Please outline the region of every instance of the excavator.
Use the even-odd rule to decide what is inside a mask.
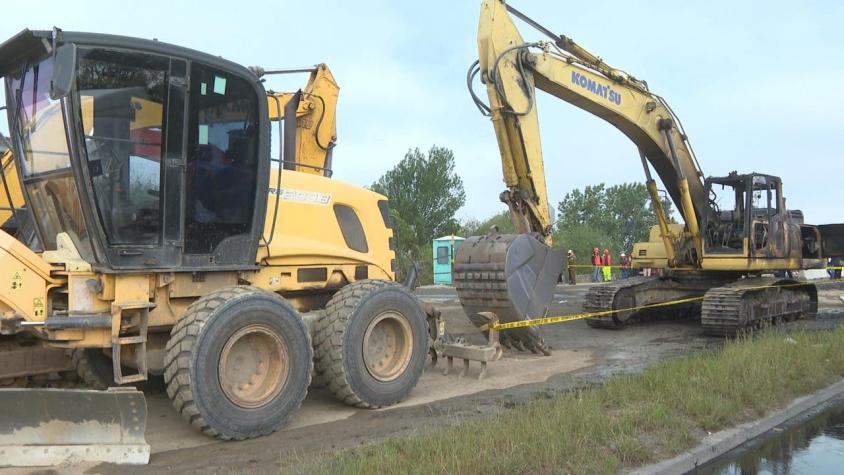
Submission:
[[[634,264],[640,267],[665,267],[665,273],[658,277],[637,277],[595,286],[588,290],[584,307],[587,312],[604,312],[602,316],[586,320],[593,327],[616,328],[652,317],[654,305],[679,300],[692,301],[690,311],[699,313],[705,333],[730,336],[742,330],[814,314],[817,308],[817,290],[811,283],[764,275],[780,272],[824,267],[826,249],[841,248],[832,235],[838,225],[816,226],[805,224],[801,211],[786,209],[781,178],[763,173],[731,174],[720,177],[704,177],[682,124],[665,100],[649,89],[646,82],[610,65],[564,35],[556,34],[502,0],[483,0],[477,38],[479,58],[469,69],[467,80],[471,96],[480,111],[491,119],[497,137],[506,188],[499,198],[509,207],[517,234],[492,234],[467,238],[455,259],[455,280],[459,296],[469,318],[481,328],[480,312],[496,312],[503,323],[546,315],[563,256],[551,246],[551,228],[535,95],[536,88],[612,124],[632,141],[638,151],[657,222],[649,242],[634,246]],[[549,351],[536,327],[504,331],[501,344],[545,353]],[[683,224],[671,224],[662,206],[653,172],[657,175],[682,217]],[[537,30],[551,41],[524,41],[514,21],[515,17]],[[484,102],[472,89],[476,76],[486,87],[488,102]]]
[[[247,68],[216,56],[157,41],[55,29],[51,31],[25,30],[0,45],[0,75],[4,78],[11,150],[3,156],[4,231],[0,233],[0,336],[11,347],[0,354],[0,381],[68,369],[66,351],[83,382],[99,390],[0,388],[0,465],[48,465],[70,460],[145,464],[150,452],[144,438],[146,411],[144,396],[132,386],[154,377],[162,378],[176,411],[201,433],[227,441],[263,436],[283,427],[304,399],[313,375],[340,401],[357,407],[376,408],[398,403],[413,390],[426,364],[431,338],[442,326],[409,290],[413,282],[396,283],[396,253],[386,197],[331,179],[331,157],[336,138],[335,112],[338,88],[327,66],[292,70]],[[293,94],[265,90],[267,75],[309,72],[309,85]],[[35,240],[21,239],[21,231],[31,226]],[[277,156],[270,148],[278,133]],[[53,354],[52,368],[41,357]]]

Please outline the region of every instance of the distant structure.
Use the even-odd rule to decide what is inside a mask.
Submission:
[[[465,238],[453,235],[447,235],[433,240],[432,251],[433,249],[433,284],[439,284],[448,285],[452,284],[452,269],[455,255]]]

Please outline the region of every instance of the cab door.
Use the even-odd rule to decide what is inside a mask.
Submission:
[[[763,258],[783,258],[788,257],[789,252],[785,224],[785,212],[780,203],[780,191],[779,182],[772,177],[760,176],[753,176],[752,181],[752,206],[751,241],[751,256]]]
[[[79,52],[75,101],[81,150],[79,167],[82,180],[86,183],[92,214],[98,223],[100,241],[111,267],[116,269],[163,268],[179,265],[182,245],[181,216],[181,192],[184,179],[184,125],[186,81],[186,62],[177,58],[140,52],[82,47]]]

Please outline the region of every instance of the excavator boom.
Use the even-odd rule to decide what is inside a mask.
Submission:
[[[550,209],[545,189],[541,143],[535,100],[536,88],[607,121],[631,139],[642,155],[646,175],[651,181],[649,165],[655,170],[687,223],[698,223],[708,204],[701,171],[680,122],[664,99],[648,90],[647,84],[618,69],[614,68],[567,37],[554,34],[501,0],[489,0],[482,3],[478,38],[479,52],[478,74],[486,80],[490,101],[488,108],[499,140],[506,184],[519,183],[520,190],[538,190],[533,196],[540,210]],[[510,14],[524,20],[550,38],[552,42],[526,42],[522,38]],[[534,220],[537,226],[527,231],[517,228],[518,232],[543,231],[543,227],[550,228],[550,221],[540,212],[536,212]],[[699,236],[696,246],[700,256]]]

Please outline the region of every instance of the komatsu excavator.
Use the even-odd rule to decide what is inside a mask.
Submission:
[[[25,30],[0,45],[0,75],[4,76],[12,153],[3,156],[4,222],[31,222],[37,246],[0,231],[0,335],[12,347],[0,353],[1,380],[68,368],[62,352],[67,351],[84,382],[106,390],[0,389],[0,465],[45,465],[73,459],[143,464],[150,454],[144,436],[146,409],[143,395],[129,386],[162,375],[174,407],[188,422],[206,435],[226,440],[258,437],[280,429],[304,400],[313,372],[339,400],[358,407],[377,408],[400,402],[415,387],[427,360],[430,334],[440,328],[408,288],[395,282],[395,253],[387,200],[379,194],[330,179],[338,87],[324,64],[311,69],[308,87],[292,95],[264,90],[265,76],[297,71],[247,68],[212,55],[156,41],[87,33]],[[271,135],[280,135],[278,158],[272,158]],[[45,349],[57,360],[42,360]]]
[[[455,259],[455,277],[458,294],[469,316],[484,311],[495,311],[504,322],[544,315],[561,267],[561,255],[550,247],[551,228],[535,95],[536,88],[609,122],[627,136],[637,147],[658,224],[652,232],[652,242],[637,244],[632,258],[641,266],[666,267],[666,274],[660,277],[639,277],[596,286],[586,294],[586,311],[611,311],[605,316],[588,320],[591,326],[618,328],[647,314],[634,308],[683,299],[703,297],[697,307],[707,334],[733,334],[739,330],[816,313],[817,293],[814,284],[789,279],[760,276],[773,272],[823,267],[824,261],[822,227],[804,224],[801,211],[787,210],[780,177],[756,173],[704,178],[682,125],[664,99],[648,89],[647,83],[611,66],[564,35],[555,34],[501,0],[482,1],[478,37],[479,60],[471,66],[468,75],[469,90],[480,111],[491,118],[499,146],[506,188],[502,195],[519,234],[472,237],[466,240]],[[547,348],[537,330],[530,328],[510,332],[502,343],[547,352]],[[670,224],[661,204],[652,170],[656,173],[682,216],[685,225]],[[512,19],[518,18],[547,36],[551,41],[526,42]],[[485,103],[471,89],[477,75],[486,87],[489,103]]]

